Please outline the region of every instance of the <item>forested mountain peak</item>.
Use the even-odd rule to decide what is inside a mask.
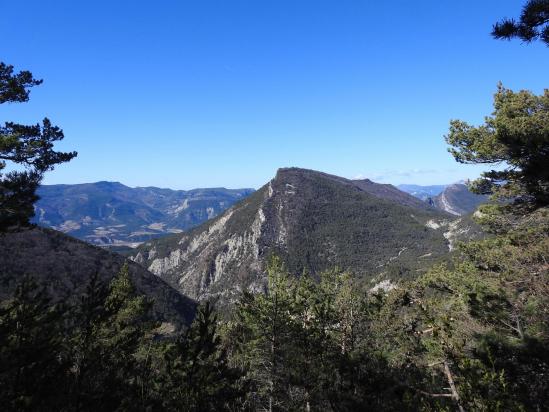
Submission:
[[[414,277],[427,265],[448,253],[449,244],[456,231],[449,226],[452,217],[437,210],[389,185],[381,185],[368,181],[355,181],[317,171],[297,168],[283,168],[278,170],[274,178],[252,195],[232,207],[218,217],[189,232],[147,242],[136,250],[133,259],[189,296],[200,299],[213,295],[235,298],[242,290],[262,290],[265,285],[264,265],[267,258],[273,254],[281,256],[291,272],[297,275],[305,271],[315,275],[328,268],[336,266],[353,271],[361,280],[374,282],[389,278]]]

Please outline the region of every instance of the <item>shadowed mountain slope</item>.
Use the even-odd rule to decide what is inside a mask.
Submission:
[[[314,275],[323,270],[337,266],[352,271],[365,281],[416,275],[425,267],[448,253],[449,240],[453,235],[448,233],[451,217],[390,186],[376,184],[369,181],[355,181],[314,171],[295,168],[279,169],[275,178],[256,192],[218,217],[186,233],[147,242],[138,248],[132,258],[189,296],[199,299],[216,296],[231,300],[243,289],[262,290],[265,286],[264,266],[267,257],[273,253],[281,256],[292,273],[299,274],[306,270]]]
[[[36,227],[12,233],[0,233],[0,300],[10,296],[21,277],[28,275],[34,278],[38,283],[46,286],[50,294],[56,299],[67,302],[73,302],[79,298],[88,285],[91,277],[97,274],[101,280],[107,283],[117,274],[126,261],[124,257],[50,229]],[[137,291],[154,300],[153,313],[156,319],[171,323],[177,327],[190,325],[195,313],[196,305],[195,301],[182,295],[160,279],[133,262],[129,262],[129,272]]]

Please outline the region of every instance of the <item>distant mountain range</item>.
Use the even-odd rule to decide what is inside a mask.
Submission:
[[[226,301],[232,300],[243,290],[260,291],[266,286],[265,263],[271,254],[280,255],[291,272],[299,276],[304,270],[315,275],[324,270],[335,267],[349,270],[373,287],[379,284],[390,285],[391,280],[416,276],[434,262],[446,256],[457,238],[467,236],[471,229],[470,224],[409,195],[390,185],[377,184],[367,180],[351,180],[314,171],[295,168],[285,168],[278,171],[276,177],[250,196],[236,204],[219,216],[190,231],[146,242],[135,250],[132,258],[185,294],[199,300],[214,296]]]
[[[253,193],[254,189],[234,189],[216,188],[196,189],[187,191],[145,187],[131,188],[117,182],[97,182],[96,183],[69,185],[45,185],[40,187],[38,191],[40,199],[35,206],[36,215],[33,222],[45,227],[52,228],[93,244],[119,250],[124,248],[128,251],[142,243],[151,239],[189,230],[218,215],[236,203]],[[401,185],[396,188],[390,185],[377,184],[367,179],[352,181],[355,186],[366,192],[378,197],[390,199],[402,205],[425,210],[437,208],[454,215],[461,215],[473,212],[480,203],[486,201],[485,197],[472,194],[463,184],[426,186],[412,185]]]
[[[446,185],[437,185],[425,186],[410,184],[402,184],[397,186],[398,189],[424,201],[427,201],[428,199],[438,195],[448,186]]]
[[[436,207],[447,212],[457,216],[460,216],[472,213],[477,209],[479,205],[488,201],[488,196],[480,195],[470,192],[466,185],[462,184],[453,184],[446,187],[443,192],[431,199],[431,203]]]
[[[135,246],[146,240],[171,233],[178,233],[196,226],[224,211],[236,202],[253,193],[254,189],[229,189],[221,188],[197,189],[185,191],[146,187],[131,188],[117,182],[97,182],[97,183],[66,185],[44,185],[39,188],[38,193],[40,200],[36,203],[34,223],[55,229],[96,245]]]
[[[456,216],[463,216],[474,212],[480,204],[485,203],[489,200],[488,196],[475,194],[469,191],[466,185],[462,183],[454,183],[456,184],[444,185],[425,186],[413,185],[398,185],[399,189],[416,197],[439,209]]]

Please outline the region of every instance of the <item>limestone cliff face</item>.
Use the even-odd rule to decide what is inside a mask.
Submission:
[[[363,181],[354,181],[310,170],[290,168],[279,170],[275,178],[256,192],[214,219],[189,232],[147,242],[138,248],[132,259],[166,281],[186,295],[199,300],[214,297],[227,301],[235,300],[242,290],[260,291],[266,286],[265,264],[271,253],[281,256],[291,272],[298,275],[305,270],[314,275],[328,268],[337,267],[350,270],[366,282],[380,276],[416,276],[422,266],[448,253],[448,242],[443,229],[425,226],[430,219],[449,219],[448,215],[425,206],[422,202],[394,188]]]
[[[233,207],[219,217],[189,233],[172,239],[173,244],[167,251],[161,243],[149,242],[139,249],[133,259],[146,267],[153,273],[165,279],[184,293],[203,299],[216,295],[228,297],[241,291],[243,287],[255,287],[251,284],[257,281],[257,287],[262,287],[262,281],[259,277],[263,266],[263,257],[260,248],[263,227],[265,220],[262,206],[268,196],[268,191],[262,189],[243,202]]]

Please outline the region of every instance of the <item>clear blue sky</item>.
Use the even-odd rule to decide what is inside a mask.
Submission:
[[[489,34],[492,24],[501,18],[518,16],[524,0],[440,1],[255,0],[57,1],[0,1],[0,59],[20,69],[28,69],[45,82],[33,90],[30,103],[0,106],[0,121],[37,122],[45,116],[64,129],[66,138],[59,148],[79,151],[79,157],[49,173],[44,183],[71,183],[111,180],[134,186],[150,185],[186,189],[197,187],[258,187],[270,179],[278,167],[295,166],[315,169],[347,177],[365,176],[381,182],[430,184],[450,182],[477,175],[479,168],[457,165],[447,152],[443,138],[452,117],[478,124],[492,109],[492,95],[499,80],[512,89],[526,88],[539,93],[549,85],[549,47],[493,40]]]

